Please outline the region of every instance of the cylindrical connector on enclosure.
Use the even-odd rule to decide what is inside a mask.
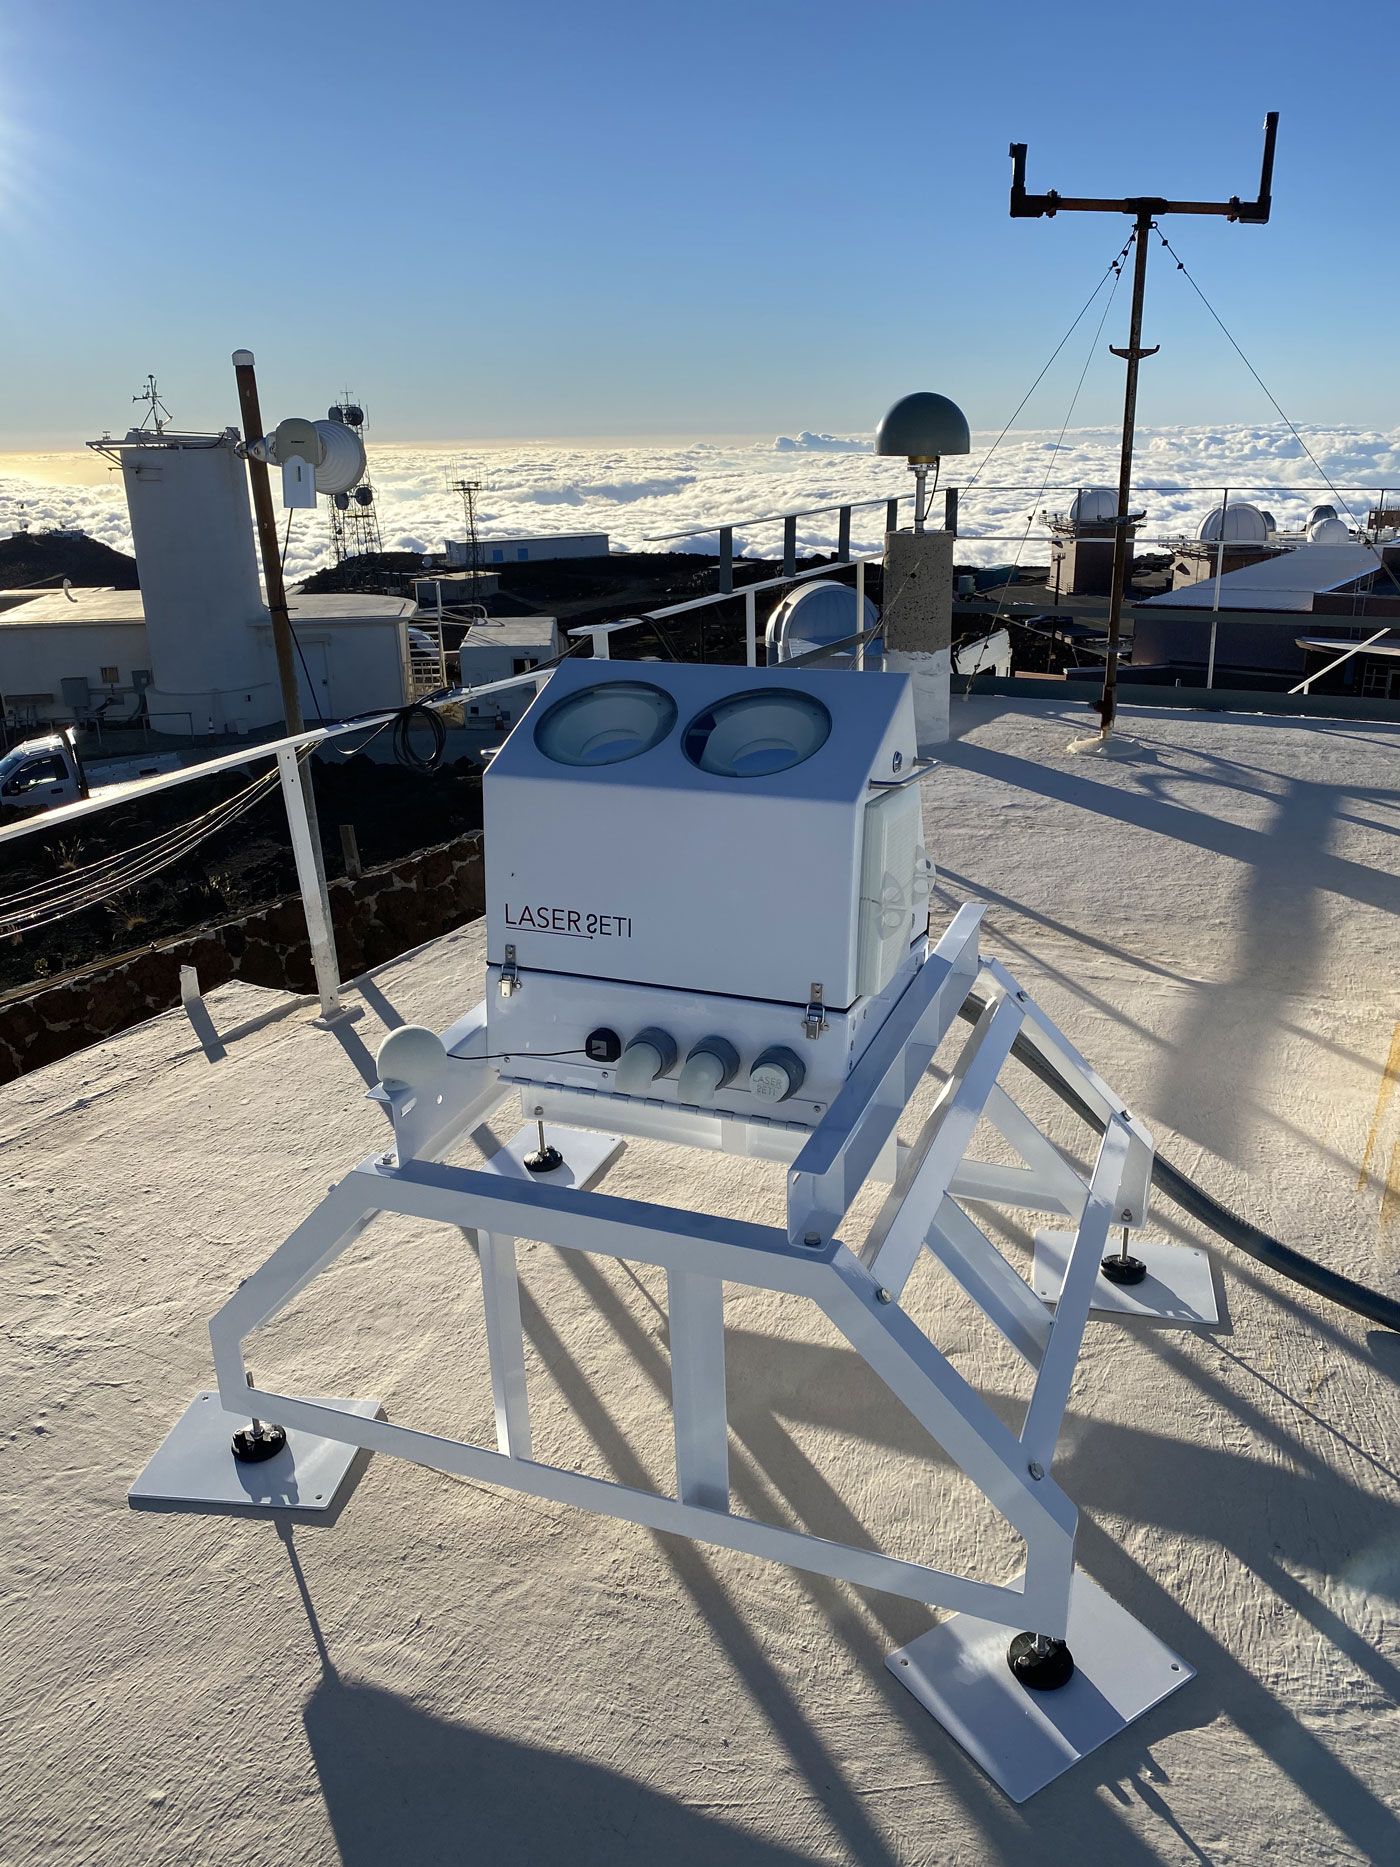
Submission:
[[[756,1096],[767,1101],[782,1101],[798,1092],[806,1075],[804,1064],[792,1050],[783,1046],[773,1046],[763,1052],[754,1063],[750,1072],[749,1087]]]
[[[674,1065],[677,1055],[677,1043],[668,1033],[655,1027],[649,1027],[639,1033],[625,1047],[616,1071],[615,1081],[617,1089],[623,1094],[643,1094],[657,1078],[668,1072]]]
[[[732,1080],[739,1067],[739,1058],[734,1046],[722,1037],[708,1036],[698,1041],[689,1052],[678,1082],[679,1099],[683,1103],[703,1105],[712,1101],[715,1095]]]

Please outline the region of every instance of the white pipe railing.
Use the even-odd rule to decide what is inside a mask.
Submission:
[[[1303,682],[1288,691],[1289,697],[1309,692],[1313,682],[1336,669],[1357,654],[1373,646],[1391,633],[1393,624],[1389,622],[1371,636],[1350,646],[1334,660],[1305,678]]]
[[[610,654],[610,639],[613,635],[648,626],[657,621],[730,602],[742,595],[745,606],[745,642],[746,666],[757,666],[757,623],[756,598],[758,594],[852,569],[856,572],[858,618],[862,615],[866,565],[883,562],[883,552],[877,552],[815,566],[791,575],[782,575],[753,582],[736,591],[719,591],[608,623],[584,624],[567,631],[571,638],[591,637],[595,657],[608,658]]]
[[[0,830],[0,844],[64,825],[224,771],[248,767],[270,757],[276,761],[322,1015],[329,1018],[341,1010],[341,992],[328,887],[320,854],[313,844],[303,784],[302,755],[318,746],[354,733],[373,732],[390,724],[399,708],[372,717],[288,735],[168,773],[157,774],[110,797],[92,797],[53,810],[33,812]],[[550,672],[535,670],[475,688],[460,688],[417,703],[435,709],[458,704],[486,695],[528,686],[539,688]]]

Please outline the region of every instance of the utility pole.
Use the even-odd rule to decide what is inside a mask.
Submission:
[[[276,755],[308,930],[314,972],[323,1018],[332,1018],[341,1010],[338,962],[309,758],[303,775],[297,747],[287,747]],[[278,534],[267,463],[248,450],[246,456],[284,715],[285,736],[291,737],[304,731]],[[245,451],[264,436],[252,351],[239,349],[233,353]]]
[[[293,639],[287,607],[279,541],[268,466],[249,452],[247,458],[256,528],[258,535],[287,735],[300,733],[304,726],[295,667]],[[249,448],[264,436],[252,351],[238,350],[233,353],[245,447]]]
[[[1026,143],[1010,145],[1013,170],[1009,212],[1013,218],[1053,217],[1060,212],[1126,213],[1134,217],[1134,272],[1129,341],[1127,348],[1112,347],[1112,353],[1126,361],[1125,397],[1104,684],[1099,704],[1102,738],[1107,741],[1116,715],[1122,613],[1127,579],[1131,518],[1129,514],[1139,363],[1158,352],[1159,345],[1144,349],[1141,342],[1149,237],[1157,218],[1172,213],[1221,216],[1240,223],[1263,224],[1269,220],[1278,111],[1267,113],[1258,197],[1252,201],[1175,201],[1152,197],[1114,199],[1065,197],[1054,191],[1034,195],[1025,190]]]

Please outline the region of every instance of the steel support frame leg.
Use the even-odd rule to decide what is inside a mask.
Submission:
[[[507,1236],[481,1231],[477,1235],[491,1384],[499,1452],[511,1458],[529,1459],[533,1453],[515,1241]]]
[[[672,1374],[672,1400],[678,1497],[685,1503],[722,1511],[729,1510],[729,1482],[722,1280],[708,1275],[673,1270],[667,1273],[669,1333]]]

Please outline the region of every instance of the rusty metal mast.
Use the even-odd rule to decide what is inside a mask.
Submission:
[[[1176,201],[1152,197],[1112,199],[1062,196],[1055,191],[1032,195],[1025,187],[1027,144],[1014,142],[1010,147],[1013,172],[1009,209],[1012,218],[1052,217],[1061,212],[1127,213],[1134,218],[1135,255],[1129,341],[1126,348],[1111,347],[1114,354],[1124,359],[1127,367],[1104,686],[1099,704],[1102,734],[1107,738],[1116,713],[1118,663],[1128,555],[1129,511],[1139,363],[1157,352],[1159,345],[1144,349],[1141,342],[1149,234],[1156,218],[1169,214],[1213,215],[1244,223],[1263,224],[1269,220],[1278,111],[1266,115],[1259,192],[1252,202],[1233,197],[1226,201]]]

